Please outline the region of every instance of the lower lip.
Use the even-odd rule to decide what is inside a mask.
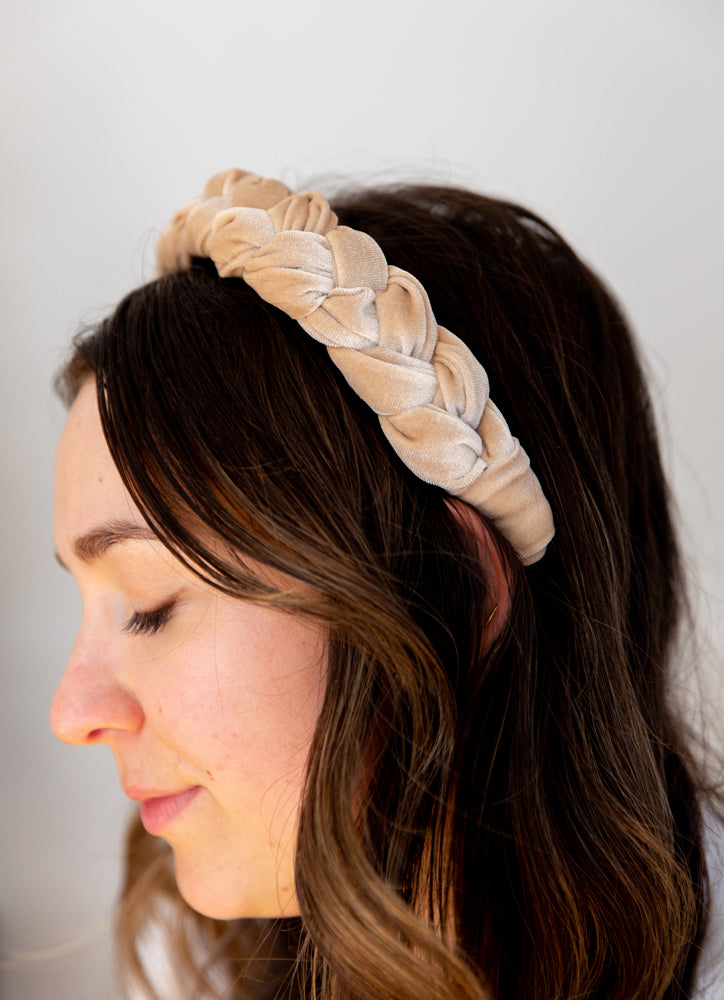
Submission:
[[[144,827],[149,834],[156,835],[184,812],[195,798],[201,789],[200,786],[195,786],[178,794],[148,799],[141,804],[141,819]]]

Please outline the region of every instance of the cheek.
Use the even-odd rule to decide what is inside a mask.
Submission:
[[[285,773],[303,770],[321,705],[324,685],[324,644],[318,633],[293,628],[281,639],[242,642],[239,636],[215,634],[213,643],[200,636],[183,644],[166,662],[153,711],[155,725],[164,742],[192,763],[215,776],[234,771],[244,781],[284,780]],[[277,616],[285,626],[290,624],[289,616]]]

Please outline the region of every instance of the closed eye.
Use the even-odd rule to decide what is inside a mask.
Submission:
[[[149,612],[135,612],[124,625],[122,631],[130,635],[153,635],[162,629],[168,622],[172,614],[174,605],[169,604]]]

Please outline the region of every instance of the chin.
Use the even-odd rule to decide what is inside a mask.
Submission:
[[[229,873],[216,869],[213,873],[196,871],[175,858],[176,883],[180,894],[186,903],[199,914],[216,920],[263,919],[300,916],[293,879],[288,886],[276,884],[268,886],[250,883],[245,879],[229,877]]]

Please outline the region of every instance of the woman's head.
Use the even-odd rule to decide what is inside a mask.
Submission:
[[[151,719],[133,718],[139,732],[153,730],[157,714],[164,712],[161,740],[183,756],[186,719],[173,715],[161,700],[183,694],[195,728],[209,716],[223,746],[247,724],[212,677],[230,658],[210,648],[201,656],[192,643],[212,634],[218,606],[238,609],[241,617],[268,614],[286,652],[290,697],[286,706],[291,734],[299,742],[297,694],[305,696],[304,727],[317,679],[302,685],[289,638],[304,630],[330,638],[335,648],[333,684],[337,724],[347,731],[350,801],[361,751],[381,696],[397,697],[394,688],[418,685],[411,661],[431,658],[430,634],[457,659],[474,640],[465,595],[438,549],[458,553],[452,564],[469,559],[481,589],[477,602],[493,609],[475,539],[436,490],[422,483],[401,465],[382,436],[375,414],[350,390],[320,345],[236,278],[222,280],[200,260],[192,269],[160,279],[130,295],[108,321],[80,340],[63,382],[71,409],[59,452],[56,512],[59,553],[87,592],[85,614],[89,622],[103,592],[88,568],[83,537],[105,530],[124,543],[124,512],[137,531],[144,524],[174,552],[144,537],[116,546],[101,540],[101,582],[111,573],[125,599],[120,658],[153,659],[154,703]],[[122,784],[133,793],[194,787],[194,774],[138,777],[124,758],[110,722],[89,713],[92,701],[78,699],[81,670],[103,676],[93,648],[93,628],[85,624],[52,712],[56,733],[70,742],[109,742],[118,756]],[[293,846],[297,822],[274,786],[258,799]],[[205,908],[198,890],[186,896],[195,907],[214,916],[276,915],[241,904],[236,913]],[[107,649],[115,624],[106,613],[106,634],[96,627],[96,639]],[[249,644],[238,639],[239,670],[246,670]],[[306,756],[286,767],[301,784]],[[359,669],[365,658],[382,660],[382,673]],[[435,719],[415,721],[435,743]],[[120,684],[114,711],[128,710]],[[200,684],[218,708],[202,707]],[[275,750],[268,739],[255,748],[263,756]],[[242,766],[259,770],[247,749]],[[288,864],[282,871],[287,889],[292,881]],[[449,593],[440,607],[437,592],[441,587]],[[269,683],[279,687],[281,664]],[[459,603],[457,618],[443,605]],[[148,715],[147,706],[135,704],[135,714]],[[295,913],[288,901],[277,912]],[[172,610],[168,623],[158,612]],[[111,706],[105,695],[98,710]]]
[[[645,388],[627,327],[604,288],[548,226],[517,207],[453,189],[409,188],[351,194],[335,206],[341,222],[372,235],[392,264],[414,273],[427,289],[437,321],[463,338],[490,376],[491,394],[529,454],[552,507],[558,533],[541,562],[525,570],[509,538],[490,521],[415,476],[393,452],[376,415],[352,390],[325,348],[239,278],[220,278],[209,261],[197,260],[131,294],[108,320],[78,340],[61,385],[86,415],[109,474],[137,519],[161,540],[145,546],[209,604],[275,622],[284,662],[271,658],[270,684],[289,680],[289,726],[269,755],[285,772],[260,802],[280,865],[274,893],[287,889],[292,858],[303,924],[324,982],[377,996],[418,997],[435,982],[444,996],[477,996],[482,983],[506,997],[532,996],[542,981],[554,992],[601,991],[612,979],[616,949],[631,948],[618,967],[621,997],[664,995],[632,992],[646,955],[649,988],[685,962],[697,903],[687,879],[699,864],[693,799],[666,702],[665,669],[678,614],[679,568]],[[212,635],[211,618],[199,615],[199,626],[175,646],[153,710],[156,731],[176,733],[157,721],[188,667],[200,688],[184,709],[208,724],[210,707],[233,732],[241,715],[217,678],[216,653],[185,661],[184,646]],[[244,638],[232,629],[220,663],[239,682],[245,659]],[[259,915],[262,911],[203,908],[176,857],[180,889],[198,910],[217,916]],[[145,918],[129,884],[127,931]],[[205,779],[185,773],[167,792],[203,785]],[[234,853],[218,855],[222,882],[234,867]],[[134,628],[126,618],[123,642],[145,642]],[[283,673],[301,649],[309,655],[299,670]],[[75,483],[94,474],[82,460]],[[87,379],[93,374],[99,418]],[[68,704],[80,696],[69,681]]]

